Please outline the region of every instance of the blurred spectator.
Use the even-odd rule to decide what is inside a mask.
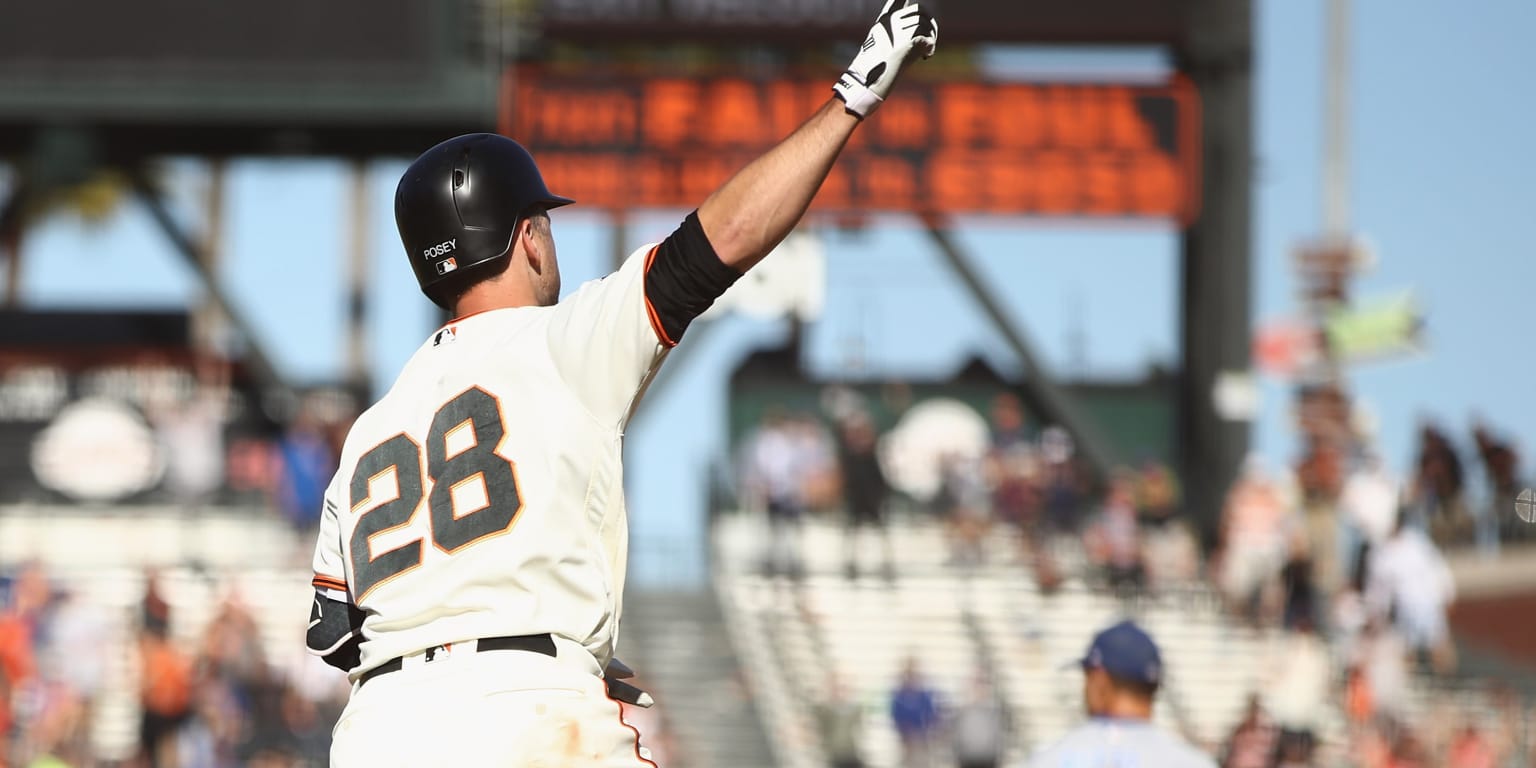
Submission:
[[[1281,596],[1281,624],[1289,630],[1304,620],[1310,627],[1317,620],[1319,613],[1317,605],[1319,590],[1315,581],[1315,561],[1308,549],[1308,542],[1296,535],[1290,540],[1286,562],[1280,572]]]
[[[973,458],[950,454],[941,459],[941,482],[934,503],[938,513],[947,526],[951,549],[950,564],[972,567],[982,564],[985,557],[984,543],[992,525],[990,499],[981,461]]]
[[[1141,523],[1145,566],[1149,584],[1154,587],[1190,581],[1197,577],[1200,558],[1195,534],[1182,516],[1180,494],[1177,478],[1166,465],[1149,460],[1142,467],[1136,480],[1137,509]]]
[[[1316,768],[1317,764],[1312,756],[1315,750],[1315,743],[1310,738],[1302,739],[1283,736],[1280,742],[1274,768]]]
[[[246,725],[237,748],[237,757],[247,764],[291,765],[302,749],[303,730],[314,725],[303,721],[302,711],[288,712],[286,708],[291,693],[271,671],[264,668],[254,677],[232,687],[242,705]],[[301,719],[294,720],[293,715],[299,715]]]
[[[202,637],[198,659],[201,676],[238,688],[245,688],[255,684],[266,675],[267,664],[261,643],[260,632],[254,617],[236,592],[232,589],[219,604]]]
[[[1291,632],[1286,633],[1265,660],[1263,668],[1266,672],[1263,696],[1266,708],[1280,729],[1280,743],[1293,762],[1309,765],[1316,743],[1320,720],[1332,695],[1333,675],[1329,650],[1326,644],[1316,633],[1310,615],[1298,618]]]
[[[143,630],[164,635],[169,633],[170,621],[170,606],[161,593],[160,581],[158,571],[152,568],[145,572],[145,591],[140,603],[140,624]]]
[[[991,489],[990,498],[994,518],[999,522],[1019,528],[1028,537],[1038,537],[1042,486],[1041,454],[1029,438],[1026,419],[1017,397],[1005,392],[994,398],[991,413],[991,442],[983,467],[986,485]]]
[[[275,448],[280,469],[277,491],[278,507],[284,518],[301,533],[310,531],[318,524],[325,490],[335,472],[337,460],[332,449],[329,435],[311,403],[303,403],[297,415],[277,443]]]
[[[193,662],[175,648],[162,627],[146,627],[140,637],[141,678],[140,691],[141,716],[140,733],[140,754],[152,768],[176,765],[174,736],[189,716],[193,683]]]
[[[1164,670],[1160,651],[1152,638],[1133,622],[1122,621],[1096,634],[1080,663],[1083,673],[1083,701],[1089,721],[1072,730],[1054,744],[1035,753],[1028,764],[1031,768],[1074,768],[1078,766],[1158,766],[1162,768],[1202,768],[1216,765],[1210,758],[1175,736],[1157,728],[1152,722],[1154,700],[1163,680]]]
[[[1366,606],[1376,617],[1391,617],[1412,651],[1429,655],[1433,668],[1442,673],[1451,671],[1455,665],[1455,651],[1449,635],[1446,613],[1455,596],[1454,580],[1449,567],[1434,544],[1417,528],[1400,518],[1395,533],[1371,558],[1366,596]]]
[[[1345,453],[1342,440],[1314,437],[1308,441],[1307,453],[1295,470],[1300,492],[1301,510],[1300,521],[1305,538],[1306,550],[1312,554],[1312,581],[1323,597],[1331,597],[1344,584],[1344,570],[1339,558],[1338,535],[1339,529],[1338,504],[1345,482]]]
[[[291,736],[291,742],[294,746],[294,758],[302,763],[305,756],[328,755],[331,744],[331,732],[335,719],[297,691],[283,685],[279,682],[281,695],[281,725]],[[653,741],[658,744],[664,744],[667,736],[665,729],[660,729]]]
[[[847,521],[845,533],[845,571],[850,580],[859,576],[860,539],[867,534],[879,539],[882,555],[882,572],[889,581],[895,577],[891,540],[885,525],[885,508],[890,489],[879,461],[875,429],[869,418],[861,413],[848,418],[839,426],[837,443]]]
[[[47,697],[54,710],[54,738],[43,738],[42,743],[52,742],[61,746],[87,743],[89,738],[89,722],[96,710],[96,699],[104,684],[106,654],[102,653],[102,642],[108,628],[98,607],[87,604],[71,591],[59,590],[50,608],[46,632],[47,642],[39,651],[43,675],[53,695]],[[62,758],[68,750],[55,750],[57,756]]]
[[[1220,581],[1221,589],[1234,613],[1254,624],[1260,624],[1265,593],[1273,588],[1285,561],[1287,550],[1287,511],[1281,494],[1267,475],[1258,459],[1250,456],[1240,477],[1229,492],[1223,512]]]
[[[1339,501],[1340,514],[1359,542],[1350,566],[1350,581],[1363,584],[1366,580],[1365,569],[1370,553],[1381,546],[1392,534],[1399,512],[1399,493],[1397,484],[1379,454],[1368,451],[1359,466],[1348,476]]]
[[[41,616],[48,599],[48,586],[40,566],[35,562],[24,565],[11,582],[8,602],[0,619],[0,684],[0,691],[5,694],[0,700],[0,720],[6,727],[0,734],[1,762],[19,748],[23,751],[31,747],[27,732],[31,715],[28,699],[37,691],[37,658],[35,646],[41,639],[39,635]],[[12,732],[16,726],[22,726],[21,733]]]
[[[835,443],[821,422],[811,414],[799,413],[788,420],[796,462],[801,476],[799,483],[803,507],[808,511],[826,510],[835,507],[841,502],[838,486],[838,469]]]
[[[1223,751],[1222,768],[1270,768],[1277,752],[1279,737],[1279,730],[1264,709],[1258,694],[1249,697],[1244,716],[1229,736]]]
[[[209,502],[223,483],[225,454],[224,433],[230,393],[229,363],[209,355],[202,355],[194,363],[195,381],[192,390],[178,401],[164,401],[153,404],[149,414],[166,457],[165,486],[175,501],[187,511],[198,511]]]
[[[1104,572],[1106,580],[1111,589],[1137,591],[1144,587],[1145,579],[1140,532],[1137,519],[1134,478],[1121,471],[1113,479],[1096,522],[1085,536],[1089,556]]]
[[[743,489],[751,506],[765,509],[770,527],[770,537],[764,559],[764,571],[769,574],[803,575],[803,566],[798,539],[802,520],[807,510],[807,479],[817,471],[818,453],[804,426],[775,409],[767,412],[755,433],[744,448]]]
[[[1346,670],[1343,703],[1344,714],[1350,723],[1356,726],[1362,726],[1370,722],[1375,716],[1375,702],[1370,682],[1366,675],[1363,659],[1357,657],[1354,663],[1350,664]],[[1364,647],[1363,642],[1357,649],[1357,653]]]
[[[952,716],[950,730],[954,752],[958,768],[995,768],[999,765],[1007,738],[1008,727],[1002,704],[996,695],[985,674],[977,674],[973,679],[969,697],[956,708]]]
[[[1367,721],[1359,725],[1351,734],[1349,746],[1350,760],[1348,765],[1360,768],[1392,768],[1392,739],[1383,726],[1385,722]]]
[[[1023,448],[1016,448],[1005,451],[993,450],[986,456],[984,468],[986,482],[991,489],[991,502],[996,520],[1014,527],[1028,535],[1038,535],[1042,500],[1042,466],[1037,453]]]
[[[1404,727],[1396,729],[1396,737],[1392,744],[1389,768],[1428,768],[1433,763],[1429,758],[1425,745],[1417,733],[1411,728]]]
[[[12,582],[7,606],[0,618],[0,669],[14,690],[31,681],[37,670],[37,662],[34,650],[42,612],[47,603],[49,587],[40,565],[31,562],[22,568]]]
[[[1144,462],[1139,474],[1136,487],[1137,503],[1141,522],[1148,528],[1161,529],[1176,521],[1179,512],[1180,494],[1177,478],[1167,466],[1155,461]]]
[[[1495,768],[1497,761],[1496,753],[1492,745],[1475,723],[1467,722],[1456,735],[1449,749],[1446,764],[1448,768]]]
[[[1413,488],[1415,500],[1425,516],[1431,537],[1440,545],[1445,546],[1469,543],[1473,537],[1474,523],[1466,507],[1463,496],[1464,477],[1462,464],[1447,436],[1434,423],[1426,422],[1420,428],[1420,446],[1416,464],[1417,473]]]
[[[1511,442],[1497,437],[1483,423],[1476,423],[1473,429],[1473,439],[1484,468],[1484,473],[1488,484],[1489,504],[1485,519],[1491,522],[1498,541],[1513,541],[1523,539],[1530,535],[1533,526],[1520,519],[1516,512],[1515,502],[1520,491],[1518,454]]]
[[[1074,444],[1069,434],[1063,429],[1053,426],[1045,429],[1041,435],[1040,452],[1045,464],[1044,504],[1046,520],[1057,533],[1076,534],[1080,528],[1085,485],[1084,478],[1078,467]]]
[[[1360,721],[1382,717],[1397,720],[1405,719],[1409,686],[1408,651],[1401,638],[1390,626],[1380,619],[1373,618],[1368,620],[1354,649],[1354,664],[1360,671],[1360,680],[1365,689],[1350,704],[1351,711]]]
[[[215,681],[204,680],[199,683],[194,696],[192,717],[178,733],[176,747],[180,765],[224,768],[238,765],[237,748],[243,736],[245,713],[229,687]]]
[[[1027,448],[1030,441],[1027,419],[1021,404],[1017,396],[1005,392],[993,398],[990,414],[991,442],[994,451],[1005,452],[1020,448]]]
[[[940,727],[939,708],[937,695],[922,678],[915,659],[909,658],[905,663],[899,685],[893,692],[890,703],[890,715],[901,742],[902,754],[901,765],[907,768],[930,768],[934,763],[934,741]]]
[[[858,702],[849,698],[842,680],[835,676],[830,683],[827,700],[820,706],[817,719],[820,729],[821,743],[832,768],[864,768],[860,745],[864,734],[863,710]]]

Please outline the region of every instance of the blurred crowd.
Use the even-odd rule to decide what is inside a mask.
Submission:
[[[938,454],[940,483],[929,499],[896,492],[879,453],[884,436],[867,410],[844,408],[830,414],[770,409],[739,450],[742,507],[763,510],[771,527],[761,563],[766,574],[802,577],[799,525],[807,516],[841,517],[845,526],[845,573],[852,580],[878,569],[887,580],[902,566],[893,559],[886,521],[891,511],[942,524],[952,568],[975,568],[998,556],[1027,567],[1047,594],[1071,575],[1132,600],[1167,593],[1217,596],[1236,624],[1278,633],[1277,655],[1264,666],[1272,674],[1223,752],[1226,766],[1252,767],[1318,765],[1319,728],[1324,711],[1343,712],[1348,764],[1367,767],[1536,765],[1527,711],[1514,693],[1498,694],[1500,714],[1491,719],[1441,713],[1416,718],[1407,707],[1412,685],[1463,684],[1447,618],[1457,592],[1444,552],[1451,549],[1489,553],[1536,535],[1536,527],[1518,517],[1515,500],[1524,486],[1515,442],[1479,421],[1462,447],[1439,425],[1425,421],[1407,478],[1397,478],[1370,444],[1305,429],[1305,449],[1293,467],[1280,469],[1259,456],[1249,457],[1226,497],[1214,530],[1203,531],[1185,512],[1176,474],[1154,460],[1093,475],[1061,428],[1032,425],[1018,398],[1003,392],[986,405],[988,444],[971,454]],[[1329,425],[1327,396],[1305,399],[1301,419]],[[1061,552],[1079,552],[1086,571],[1066,573]],[[924,712],[927,705],[911,704],[891,711],[906,744],[902,713]],[[832,712],[824,739],[846,744]],[[906,691],[916,675],[910,670],[897,687]],[[1475,488],[1473,461],[1481,466],[1482,486]]]
[[[1289,478],[1251,457],[1230,492],[1222,511],[1220,544],[1207,569],[1235,617],[1255,627],[1280,627],[1287,651],[1270,663],[1272,683],[1255,698],[1228,746],[1227,766],[1311,765],[1320,713],[1331,704],[1344,711],[1349,764],[1370,767],[1531,765],[1535,760],[1527,710],[1510,690],[1495,687],[1496,715],[1459,711],[1453,706],[1416,713],[1410,705],[1415,675],[1450,690],[1459,661],[1448,622],[1457,586],[1444,553],[1452,550],[1496,552],[1501,545],[1529,540],[1535,527],[1519,519],[1515,503],[1521,481],[1514,443],[1480,422],[1473,426],[1468,443],[1483,466],[1483,492],[1472,489],[1468,466],[1448,432],[1430,420],[1421,424],[1408,478],[1395,477],[1380,454],[1358,440],[1342,440],[1321,429],[1307,429],[1308,409],[1328,409],[1329,398],[1315,395],[1302,401],[1306,450]]]
[[[130,616],[113,617],[53,584],[43,569],[33,563],[10,577],[0,624],[0,765],[22,768],[89,768],[96,765],[142,768],[301,768],[326,764],[331,729],[349,691],[344,676],[303,658],[285,665],[267,656],[255,615],[237,591],[229,589],[211,606],[205,628],[190,640],[176,637],[171,607],[155,574],[148,574],[145,592]],[[101,759],[103,734],[110,754],[114,734],[98,732],[115,724],[137,729],[125,759]],[[134,702],[106,702],[110,676],[120,667],[129,670],[124,678],[135,681]]]
[[[958,768],[999,768],[1010,739],[1013,726],[1006,708],[992,686],[987,672],[977,670],[964,700],[947,703],[925,677],[917,658],[908,658],[883,712],[889,717],[901,744],[901,766],[948,765],[950,757]],[[831,768],[862,768],[861,746],[868,711],[865,705],[851,696],[840,680],[833,680],[826,700],[817,713],[821,741]]]
[[[948,562],[959,568],[976,568],[997,555],[989,540],[1018,541],[1019,551],[1006,556],[1031,566],[1040,585],[1049,592],[1064,578],[1051,545],[1064,536],[1078,541],[1096,567],[1094,576],[1114,588],[1132,590],[1186,582],[1198,575],[1200,563],[1197,532],[1181,512],[1178,479],[1165,463],[1149,460],[1136,467],[1119,468],[1102,484],[1091,474],[1066,430],[1052,426],[1033,428],[1018,397],[1005,392],[990,399],[987,417],[987,443],[978,450],[939,452],[935,491],[925,499],[897,492],[878,451],[882,436],[868,411],[844,407],[832,418],[771,408],[741,447],[739,486],[743,508],[763,510],[771,528],[763,559],[765,573],[802,575],[798,526],[807,516],[842,517],[846,524],[845,573],[857,579],[872,553],[879,558],[878,570],[889,578],[895,569],[886,522],[892,512],[942,522],[949,545]]]
[[[291,412],[281,423],[252,418],[252,410],[231,387],[229,364],[207,355],[197,359],[190,387],[160,390],[142,406],[164,459],[165,473],[156,494],[193,514],[214,506],[266,508],[299,531],[308,532],[317,526],[323,493],[335,471],[341,446],[355,413],[355,404],[343,392],[319,391],[299,396],[286,411]]]

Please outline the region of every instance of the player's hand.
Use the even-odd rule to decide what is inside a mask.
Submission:
[[[877,109],[892,88],[901,68],[914,53],[930,58],[936,50],[938,39],[938,24],[930,12],[909,0],[887,0],[860,51],[833,89],[850,113],[862,119]]]

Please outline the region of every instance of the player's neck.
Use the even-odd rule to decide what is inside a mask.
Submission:
[[[531,306],[539,304],[532,286],[523,281],[502,279],[480,283],[464,294],[454,306],[454,317],[461,318],[480,313],[500,309]]]
[[[1150,720],[1152,715],[1152,701],[1141,697],[1130,695],[1117,695],[1112,697],[1103,711],[1095,715],[1096,717],[1117,720],[1133,721],[1138,720]]]

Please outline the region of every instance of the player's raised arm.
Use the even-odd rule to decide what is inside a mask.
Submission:
[[[698,210],[698,220],[721,262],[742,273],[751,268],[780,242],[801,219],[859,121],[874,111],[889,93],[905,63],[913,54],[930,57],[937,47],[937,23],[926,9],[905,0],[887,0],[859,53],[833,88],[835,96],[790,136],[736,174],[706,200]]]

